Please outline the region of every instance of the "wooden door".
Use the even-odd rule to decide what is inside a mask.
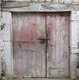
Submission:
[[[12,28],[13,32],[13,50],[14,48],[13,52],[14,50],[13,54],[14,70],[14,76],[17,77],[45,77],[45,42],[41,39],[46,37],[45,30],[45,14],[43,13],[13,13],[13,30]]]
[[[69,13],[65,13],[63,12],[61,13],[13,13],[13,46],[14,51],[13,54],[14,72],[14,75],[17,77],[51,77],[55,78],[62,77],[68,78],[69,76],[69,57],[70,57],[69,53],[69,49],[70,41],[69,43],[70,37],[69,39],[70,31],[70,22]]]
[[[47,76],[50,77],[69,77],[69,61],[70,61],[69,59],[70,55],[68,54],[70,54],[69,50],[70,42],[69,43],[70,39],[70,32],[69,34],[70,30],[70,20],[69,15],[70,17],[69,13],[52,13],[54,14],[50,13],[47,13],[47,31],[48,35],[47,35],[50,40],[48,40],[48,44],[46,45],[48,45],[47,54]]]

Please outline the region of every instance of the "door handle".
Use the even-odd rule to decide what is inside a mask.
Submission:
[[[38,39],[41,44],[44,44],[46,41],[46,39]]]
[[[46,40],[51,40],[47,38],[38,38],[38,39],[40,42],[42,44],[46,43]]]
[[[51,40],[48,38],[37,38],[37,40]]]

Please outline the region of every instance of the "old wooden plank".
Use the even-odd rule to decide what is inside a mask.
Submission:
[[[42,13],[13,13],[13,33],[14,49],[14,67],[15,73],[14,71],[15,76],[20,77],[18,76],[25,77],[45,77],[45,43],[42,42],[41,39],[46,37],[45,32],[45,15]],[[21,65],[18,65],[19,64]]]
[[[59,35],[59,32],[56,33],[56,30],[59,30],[60,27],[57,28],[56,24],[59,25],[59,21],[60,21],[59,17],[57,16],[57,13],[54,13],[54,14],[50,13],[47,14],[47,32],[48,32],[48,38],[51,39],[48,41],[48,52],[47,53],[48,54],[48,58],[47,58],[48,60],[47,60],[47,69],[48,69],[48,72],[47,73],[48,73],[48,77],[58,77],[59,74],[58,73],[59,72],[59,69],[58,69],[58,61],[57,58],[59,58],[59,53],[60,51],[59,51],[59,48],[56,48],[56,46],[60,45],[60,44],[56,44],[56,41],[57,43],[61,40],[59,40],[59,37],[58,37],[58,40],[55,34],[57,34],[58,36],[61,36]],[[57,49],[59,52],[56,51]],[[55,15],[56,14],[56,15]],[[56,16],[57,16],[57,17]],[[55,22],[54,22],[55,21]],[[58,41],[58,42],[57,42]]]
[[[61,46],[60,44],[60,51],[61,49],[60,54],[60,75],[58,76],[65,77],[69,77],[69,64],[70,56],[69,58],[70,54],[70,50],[69,52],[70,48],[69,49],[70,44],[70,15],[69,14],[65,14],[65,12],[63,15],[63,12],[60,16],[61,20],[60,18],[60,23],[61,29],[60,27],[61,31],[60,36],[61,37],[60,42]]]
[[[60,14],[55,13],[54,16],[52,13],[48,13],[51,15],[47,15],[47,25],[48,29],[47,29],[49,34],[48,35],[49,39],[50,39],[48,43],[48,53],[47,51],[48,55],[48,66],[47,64],[48,68],[48,73],[49,71],[52,72],[47,74],[50,74],[49,77],[69,77],[69,53],[70,55],[69,49],[69,45],[70,41],[69,43],[70,39],[69,37],[70,33],[69,35],[70,27],[70,25],[69,21],[70,23],[69,19],[70,21],[69,14],[65,13],[58,13]]]

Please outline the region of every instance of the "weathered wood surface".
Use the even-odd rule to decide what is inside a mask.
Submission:
[[[48,13],[47,16],[47,24],[48,38],[51,40],[48,40],[48,48],[47,52],[48,56],[48,66],[47,64],[48,68],[47,66],[48,70],[48,77],[69,77],[69,66],[70,62],[69,64],[70,58],[69,60],[70,52],[70,48],[69,50],[70,42],[70,15],[67,13],[55,13],[51,14],[53,13]]]
[[[77,4],[78,5],[74,4],[65,4],[59,3],[59,4],[47,2],[43,3],[45,2],[39,2],[41,3],[37,2],[38,3],[34,2],[27,2],[23,1],[25,2],[3,2],[2,5],[2,10],[4,11],[8,11],[15,12],[13,11],[18,12],[22,12],[35,11],[43,12],[43,11],[47,12],[58,11],[75,11],[73,10],[77,11],[76,10],[78,11],[79,9],[79,5]]]
[[[69,19],[70,21],[69,14],[67,13],[47,13],[45,17],[45,14],[40,13],[40,15],[36,13],[13,13],[13,32],[14,50],[14,70],[15,76],[35,77],[45,77],[45,67],[47,66],[47,70],[48,77],[69,77],[69,49],[70,41],[69,43],[70,37],[69,39],[70,26]],[[48,58],[47,59],[47,65],[45,64],[46,60],[45,62],[45,44],[47,44],[46,50],[48,47],[47,54]],[[48,40],[48,43],[41,39],[44,39],[47,38],[51,40]],[[45,34],[46,30],[48,34],[47,35]],[[45,29],[46,27],[47,24],[47,30]],[[38,66],[39,64],[39,68]],[[19,64],[21,65],[18,65]]]
[[[14,48],[13,52],[14,68],[14,75],[17,77],[45,77],[45,43],[43,43],[41,39],[46,37],[45,32],[45,14],[41,13],[13,13],[13,30],[12,28],[13,32],[13,50]]]

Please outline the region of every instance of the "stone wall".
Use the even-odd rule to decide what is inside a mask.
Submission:
[[[40,5],[41,3],[39,4],[35,3],[31,4],[21,3],[22,9],[21,7],[19,8],[17,7],[21,5],[18,3],[10,3],[6,2],[9,4],[4,4],[4,8],[5,6],[7,11],[3,11],[1,14],[1,6],[0,4],[0,27],[3,23],[4,24],[5,24],[4,28],[5,27],[2,31],[1,28],[1,26],[0,29],[0,74],[1,74],[3,70],[3,73],[10,74],[8,75],[12,76],[12,67],[9,67],[9,65],[12,65],[12,56],[11,58],[12,48],[11,33],[11,18],[12,20],[11,15],[11,9],[13,13],[13,11],[16,11],[20,12],[20,10],[22,11],[23,9],[25,13],[26,10],[31,11],[29,10],[33,11],[31,10],[36,11],[34,10],[38,11],[41,10],[43,8],[42,12],[43,11],[46,10],[48,12],[49,10],[49,12],[51,11],[52,12],[54,7],[55,11],[61,10],[59,11],[64,11],[64,9],[67,11],[71,11],[71,14],[70,23],[71,21],[70,30],[71,28],[70,33],[70,74],[71,80],[79,80],[79,11],[75,11],[74,12],[71,4],[76,4],[74,9],[75,10],[75,8],[78,8],[79,10],[79,7],[77,7],[79,3],[79,0],[38,0],[40,1],[36,0],[2,0],[5,1],[25,1],[38,2],[38,3],[40,2],[45,2],[43,1],[50,2],[50,5],[43,4],[42,6],[43,6],[41,9]],[[66,5],[65,4],[70,4],[66,7]],[[62,4],[60,5],[58,4],[63,3],[63,6]],[[56,4],[53,3],[60,3],[55,5]],[[10,10],[11,5],[12,7]],[[71,10],[66,9],[68,8]],[[70,8],[68,7],[71,6]],[[1,16],[2,13],[2,18]],[[24,5],[24,9],[23,7]],[[45,6],[45,10],[44,8]]]
[[[32,1],[37,2],[41,2],[46,1],[54,3],[70,3],[75,4],[79,4],[79,0],[2,0],[5,1],[30,1],[34,2]]]
[[[1,34],[0,35],[0,78],[1,76],[1,71],[2,73],[1,66],[1,43],[2,45],[1,38]],[[1,27],[1,1],[0,3],[0,25]],[[1,28],[0,27],[0,32],[1,32]]]

